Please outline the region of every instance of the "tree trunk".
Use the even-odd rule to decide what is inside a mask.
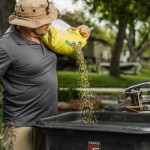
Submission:
[[[112,51],[112,54],[110,68],[110,72],[109,72],[111,76],[118,76],[120,75],[119,64],[120,60],[120,56],[123,46],[125,36],[125,32],[127,24],[125,20],[119,20],[119,29],[116,39],[114,47]]]
[[[129,34],[130,35],[126,36],[129,49],[130,55],[128,59],[129,62],[134,62],[136,59],[137,55],[136,51],[135,36],[135,27],[134,20],[130,25],[129,30]]]
[[[130,50],[130,52],[129,62],[136,62],[138,57],[139,56],[137,52],[133,51],[132,52]]]
[[[0,35],[1,35],[6,31],[9,26],[8,19],[9,15],[14,12],[14,8],[15,6],[16,0],[0,0]]]

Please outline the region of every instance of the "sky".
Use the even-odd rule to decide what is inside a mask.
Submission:
[[[57,9],[61,12],[65,12],[66,10],[71,12],[75,10],[78,10],[83,8],[82,5],[83,7],[83,3],[81,2],[79,2],[75,4],[73,4],[71,0],[49,0],[53,2]]]
[[[69,10],[73,8],[71,0],[65,0],[65,3],[64,0],[51,0],[55,5],[59,11],[64,11],[65,9]]]

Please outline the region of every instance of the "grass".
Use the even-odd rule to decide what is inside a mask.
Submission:
[[[95,73],[89,73],[89,77],[91,85],[91,87],[127,87],[133,84],[134,84],[145,81],[150,81],[150,68],[142,68],[139,75],[123,75],[119,77],[113,77],[105,74]],[[75,72],[63,71],[59,71],[57,72],[58,76],[58,79],[59,87],[64,87],[73,88],[77,87],[77,78],[78,74]]]

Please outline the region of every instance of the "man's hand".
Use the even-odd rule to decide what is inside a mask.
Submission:
[[[89,27],[85,25],[81,25],[77,27],[71,27],[72,30],[79,30],[80,34],[85,38],[88,39],[90,37],[91,31]]]

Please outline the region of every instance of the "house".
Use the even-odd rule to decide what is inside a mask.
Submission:
[[[93,63],[98,65],[99,63],[104,62],[109,62],[111,57],[111,45],[107,42],[104,40],[99,39],[91,37],[88,41],[87,45],[84,49],[83,51],[84,53],[85,58],[87,61],[87,63],[92,64],[93,64]]]
[[[108,72],[110,67],[111,51],[112,46],[107,42],[103,40],[91,37],[88,41],[87,45],[83,50],[85,58],[87,62],[87,64],[96,64],[98,66],[97,71],[100,72]],[[129,51],[123,51],[120,56],[120,73],[127,74],[139,74],[139,71],[141,67],[140,63],[133,62],[129,63],[128,60],[128,59],[130,55]],[[95,70],[94,68],[93,72]]]

